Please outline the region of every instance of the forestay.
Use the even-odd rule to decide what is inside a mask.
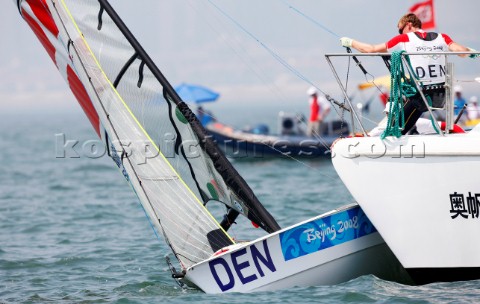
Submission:
[[[134,189],[151,220],[163,234],[184,269],[206,259],[215,251],[234,242],[226,232],[214,218],[204,206],[210,201],[220,201],[234,210],[243,214],[269,232],[279,229],[277,223],[258,201],[252,191],[206,134],[204,129],[190,110],[181,100],[113,10],[106,0],[24,0],[18,2],[22,14],[39,38],[67,81],[99,135],[108,144],[108,151]]]

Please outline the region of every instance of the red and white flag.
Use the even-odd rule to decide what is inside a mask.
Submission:
[[[418,16],[419,18],[422,22],[422,29],[426,30],[430,29],[434,29],[436,27],[435,22],[434,9],[433,0],[426,0],[428,1],[424,1],[414,4],[411,8],[410,6],[409,12],[411,12]]]

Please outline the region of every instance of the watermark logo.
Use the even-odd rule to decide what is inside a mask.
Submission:
[[[82,143],[78,140],[70,139],[67,140],[65,133],[59,133],[55,135],[55,158],[79,158],[83,157],[95,159],[100,158],[106,155],[107,151],[105,144],[100,140],[87,140]]]
[[[269,142],[237,140],[224,140],[217,142],[213,137],[209,136],[202,141],[191,139],[178,141],[176,135],[169,133],[164,135],[161,140],[155,142],[151,141],[137,141],[123,140],[109,141],[109,147],[101,139],[91,139],[83,141],[68,138],[64,133],[57,133],[55,137],[55,158],[87,158],[96,159],[106,156],[110,157],[113,149],[121,156],[137,164],[145,164],[150,160],[160,157],[168,159],[179,158],[192,160],[206,158],[217,158],[221,152],[227,157],[233,159],[256,159],[278,157],[294,159],[328,159],[338,157],[352,159],[360,157],[375,159],[384,157],[397,158],[425,158],[425,144],[409,145],[398,144],[393,148],[386,142],[364,142],[360,140],[348,143],[348,148],[333,152],[328,146],[309,139],[295,142],[283,139]],[[219,149],[211,149],[212,145],[217,145]]]
[[[413,158],[426,158],[426,150],[425,143],[407,144],[400,144],[393,146],[383,141],[379,142],[365,142],[358,140],[349,143],[346,149],[338,151],[336,153],[332,153],[332,158],[337,157],[352,159],[364,157],[372,159],[376,159],[388,157],[393,159],[398,158],[406,159]]]
[[[199,141],[192,139],[188,139],[177,142],[176,135],[169,133],[164,135],[160,142],[119,140],[110,142],[111,148],[107,147],[104,141],[97,139],[91,139],[83,141],[67,138],[66,134],[59,133],[55,135],[55,158],[88,158],[95,159],[110,155],[109,149],[114,149],[125,157],[132,158],[139,164],[145,164],[148,160],[161,156],[167,158],[184,157],[182,158],[193,159],[205,157],[210,157],[202,151],[209,150],[211,157],[217,157],[217,151],[208,148],[208,146],[214,144],[229,158],[241,159],[242,158],[268,158],[272,157],[303,158],[329,158],[331,153],[329,146],[321,145],[312,140],[304,140],[300,142],[292,142],[283,139],[266,143],[261,141],[229,140],[224,140],[219,143],[211,136],[206,137],[204,141]]]

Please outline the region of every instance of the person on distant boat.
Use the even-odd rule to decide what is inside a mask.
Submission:
[[[397,25],[399,34],[387,42],[374,45],[362,42],[345,37],[340,38],[342,46],[347,47],[351,47],[363,53],[381,53],[402,50],[410,53],[431,51],[434,52],[445,52],[449,51],[458,52],[476,52],[474,49],[466,47],[455,42],[447,35],[443,33],[429,32],[422,31],[422,23],[418,17],[413,13],[409,13],[401,17]],[[444,56],[410,56],[411,63],[414,70],[424,85],[424,94],[431,97],[434,106],[438,107],[442,106],[444,102],[445,90],[444,86],[445,80],[445,60]],[[407,100],[404,105],[405,125],[401,134],[406,134],[414,125],[423,112],[428,111],[419,92]],[[463,57],[470,56],[472,59],[479,56],[477,54],[466,55],[458,55]],[[387,113],[390,106],[387,102],[386,109]]]
[[[205,114],[204,110],[202,106],[199,106],[197,109],[197,115],[196,115],[199,121],[202,122]]]
[[[457,85],[458,86],[454,86],[454,91],[455,95],[454,102],[454,114],[456,115],[460,114],[459,113],[462,109],[467,103],[463,96],[462,95],[462,90],[463,90],[461,86]]]
[[[210,123],[215,121],[214,117],[211,112],[206,110],[201,106],[199,106],[197,110],[197,117],[198,119],[204,127]]]
[[[325,117],[329,114],[331,106],[327,100],[323,96],[319,96],[318,92],[316,88],[312,86],[307,90],[307,94],[310,96],[309,102],[310,108],[310,115],[307,128],[307,136],[311,137],[312,136],[321,136],[324,130],[322,122],[324,121]]]
[[[480,109],[477,103],[478,101],[478,100],[477,96],[471,96],[467,107],[467,115],[469,120],[473,120],[480,119]]]
[[[457,116],[467,104],[467,103],[465,99],[462,95],[463,88],[461,86],[457,85],[458,86],[454,86],[454,91],[455,95],[454,100],[454,115]],[[462,115],[459,120],[460,122],[464,122],[467,120],[465,114],[467,113],[462,113]]]

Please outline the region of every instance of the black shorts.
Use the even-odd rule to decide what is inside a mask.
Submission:
[[[431,106],[434,108],[443,108],[445,101],[445,88],[443,83],[441,84],[424,86],[423,92],[428,101],[431,102]],[[418,111],[423,112],[427,111],[427,108],[419,92],[413,96],[409,98],[412,103]]]

